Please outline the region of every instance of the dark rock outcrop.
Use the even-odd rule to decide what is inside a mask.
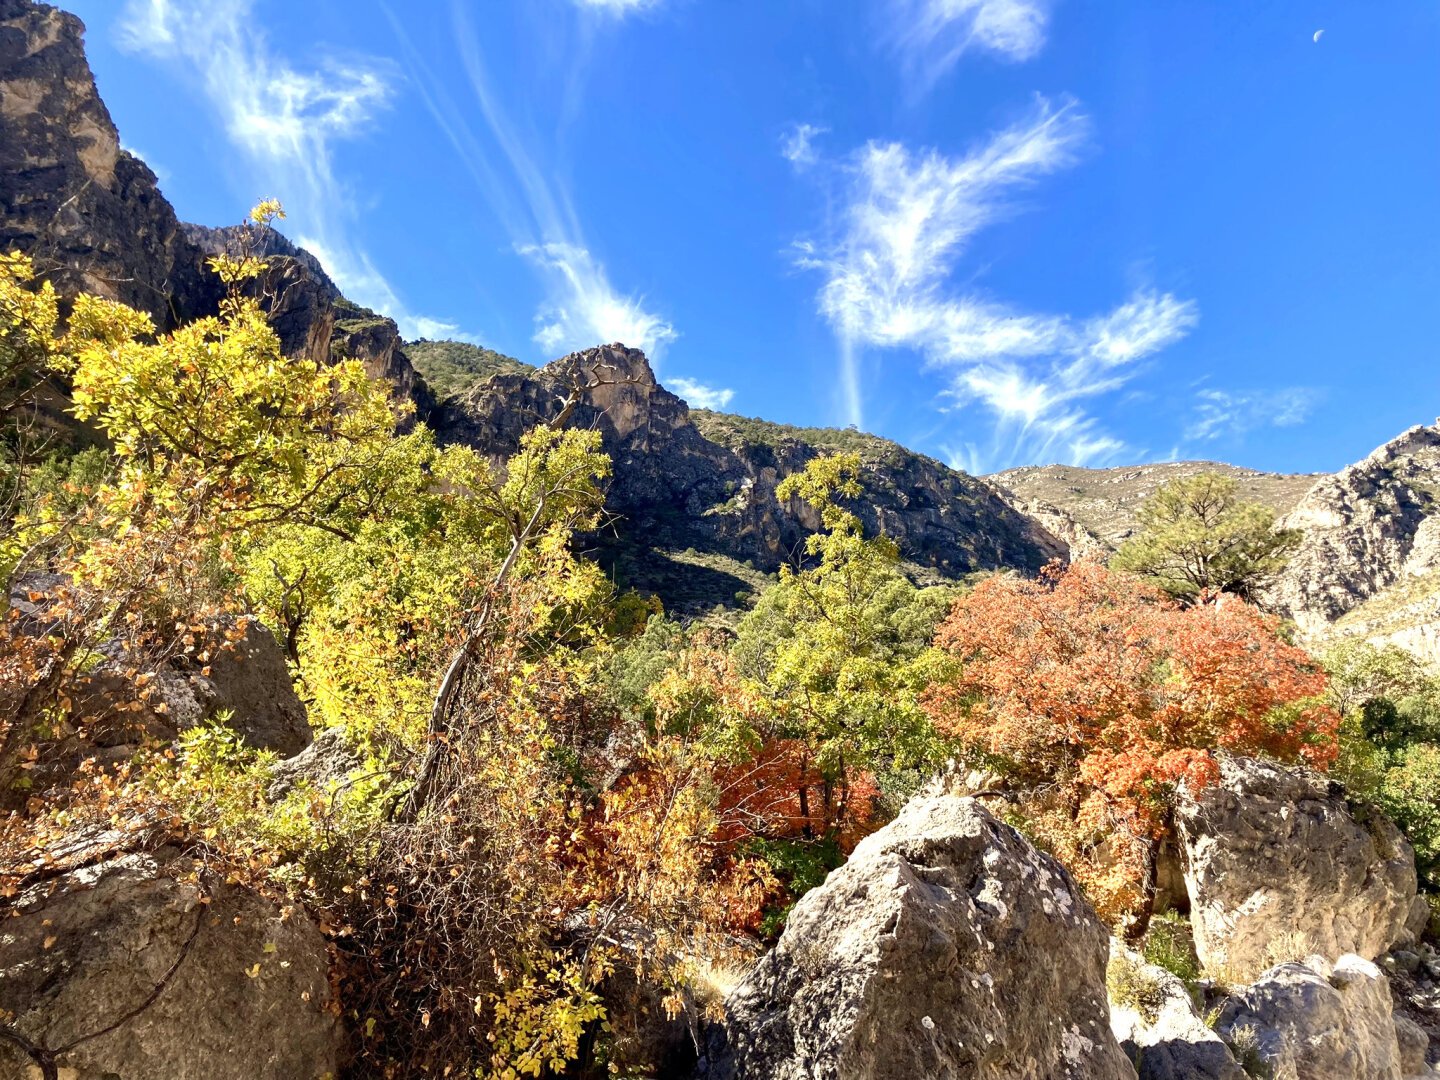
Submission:
[[[213,255],[234,248],[240,227],[212,229],[180,223],[147,164],[120,147],[119,134],[98,92],[83,49],[84,25],[72,15],[32,0],[0,0],[0,251],[18,250],[34,258],[37,270],[67,299],[83,291],[120,301],[149,313],[162,332],[216,312],[224,289],[206,262]],[[261,229],[256,253],[273,257],[271,269],[257,285],[287,353],[326,363],[343,357],[361,360],[370,376],[391,382],[399,396],[415,401],[418,416],[426,417],[434,403],[406,357],[394,322],[346,300],[315,258],[274,231]]]
[[[159,190],[155,175],[142,161],[121,148],[115,126],[98,93],[83,49],[83,24],[74,16],[33,0],[0,0],[0,249],[26,252],[63,296],[87,292],[121,301],[149,313],[162,331],[214,311],[221,295],[220,282],[203,264],[200,251],[187,240],[173,210]]]
[[[188,240],[208,256],[225,253],[238,254],[247,242],[253,245],[253,253],[268,259],[270,267],[254,286],[287,355],[302,356],[324,365],[347,358],[361,361],[370,377],[392,384],[398,397],[415,402],[417,418],[428,419],[434,405],[432,395],[404,353],[402,340],[395,322],[346,299],[315,256],[271,228],[247,230],[240,226],[216,228],[187,224],[182,227]]]
[[[703,434],[685,402],[658,383],[643,353],[617,344],[571,354],[535,372],[499,373],[447,404],[438,412],[437,425],[443,439],[475,446],[499,463],[516,449],[523,431],[556,415],[577,379],[593,384],[574,413],[572,426],[599,429],[615,467],[607,501],[621,545],[653,551],[690,549],[721,554],[771,572],[800,552],[806,535],[820,524],[812,511],[797,501],[783,503],[774,496],[778,483],[824,451],[820,446],[789,436],[773,425],[743,421],[777,433],[773,439],[717,442]],[[905,559],[941,577],[955,578],[976,570],[1009,567],[1032,571],[1067,552],[1063,544],[1031,520],[1009,508],[987,484],[883,440],[870,440],[885,456],[865,452],[864,496],[857,508],[869,533],[884,532],[897,542]]]
[[[193,878],[199,868],[173,847],[152,852],[104,853],[96,861],[75,857],[62,873],[21,889],[0,932],[0,1009],[12,1030],[39,1049],[54,1052],[61,1075],[75,1079],[205,1077],[215,1080],[289,1080],[334,1075],[342,1044],[331,1006],[327,948],[319,930],[302,912],[286,911],[244,886],[215,883],[205,894]],[[40,1074],[11,1040],[0,1039],[0,1077],[16,1080]]]
[[[971,800],[948,797],[914,799],[894,822],[859,844],[848,862],[797,903],[778,944],[725,1000],[726,1023],[711,1045],[704,1075],[719,1080],[910,1080],[921,1077],[967,1080],[1131,1078],[1136,1075],[1111,1032],[1104,984],[1109,936],[1064,868]]]

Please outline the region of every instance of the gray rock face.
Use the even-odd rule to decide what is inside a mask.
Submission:
[[[112,722],[95,725],[101,745],[124,748],[136,742],[140,734],[168,741],[205,720],[229,714],[227,724],[248,746],[287,757],[298,753],[313,741],[306,710],[295,691],[284,656],[270,631],[255,619],[244,617],[221,625],[221,633],[233,633],[235,638],[223,647],[215,647],[206,668],[182,657],[154,671],[147,710],[137,715],[125,709],[135,696],[130,680],[120,675],[123,657],[99,666],[92,677],[87,706],[92,715],[103,716],[108,706],[120,710]]]
[[[247,746],[289,757],[300,753],[313,741],[305,707],[294,689],[285,657],[269,630],[251,617],[221,623],[216,638],[231,639],[226,646],[213,648],[207,666],[185,656],[149,667],[128,656],[119,641],[102,642],[96,652],[107,658],[79,679],[73,691],[84,727],[62,733],[42,767],[29,771],[22,785],[7,777],[0,784],[0,811],[21,808],[27,799],[70,780],[83,760],[106,766],[128,760],[146,742],[170,742],[202,722],[226,716],[226,723]],[[53,628],[52,597],[66,582],[54,575],[26,574],[13,583],[9,599],[22,632],[40,635]],[[12,697],[0,691],[0,707],[13,708]]]
[[[1110,1032],[1104,982],[1109,936],[1065,870],[972,800],[944,796],[912,800],[895,821],[860,844],[848,862],[797,904],[778,944],[726,999],[727,1022],[711,1051],[706,1075],[730,1080],[917,1080],[1058,1080],[1064,1078],[1134,1078],[1134,1071]]]
[[[1231,981],[1246,981],[1279,961],[1317,953],[1330,959],[1351,952],[1372,960],[1396,942],[1409,939],[1417,885],[1413,851],[1392,823],[1377,814],[1361,822],[1346,804],[1341,788],[1312,773],[1254,759],[1224,758],[1221,780],[1195,797],[1182,797],[1175,816],[1184,851],[1196,951],[1207,971],[1224,973]]]
[[[708,413],[706,427],[724,442],[705,436],[685,402],[658,384],[644,354],[617,344],[569,355],[536,372],[500,373],[443,406],[435,422],[443,440],[472,445],[499,463],[515,451],[523,431],[557,414],[576,377],[605,380],[586,394],[571,424],[600,431],[615,468],[606,506],[618,516],[619,546],[653,552],[688,548],[718,553],[772,572],[789,559],[819,522],[800,502],[782,503],[773,494],[781,479],[800,470],[823,450],[774,425]],[[987,484],[890,443],[857,435],[867,445],[860,513],[869,534],[883,531],[898,543],[903,557],[948,578],[979,569],[1014,567],[1034,572],[1051,559],[1066,555],[1065,545],[1031,520],[1007,506]],[[736,578],[730,592],[746,583]],[[746,429],[764,436],[746,438]]]
[[[1252,1059],[1269,1067],[1272,1080],[1405,1080],[1386,978],[1374,964],[1353,954],[1341,957],[1328,973],[1297,963],[1284,963],[1268,971],[1253,984],[1237,992],[1221,1013],[1218,1028],[1237,1049],[1245,1048]]]
[[[1269,602],[1295,619],[1303,632],[1312,635],[1322,633],[1329,625],[1370,598],[1408,578],[1420,577],[1440,567],[1440,454],[1440,427],[1416,426],[1382,446],[1362,461],[1318,482],[1281,523],[1304,531],[1302,543],[1272,590]]]
[[[31,1043],[57,1053],[61,1074],[74,1080],[204,1077],[214,1080],[307,1080],[334,1075],[341,1044],[337,1025],[331,1013],[327,950],[319,930],[303,913],[283,912],[268,900],[239,886],[218,885],[204,904],[198,887],[183,880],[189,862],[169,848],[152,854],[125,854],[78,866],[23,891],[0,928],[0,1010],[14,1015],[10,1025]],[[0,1078],[15,1080],[31,1074],[26,1056],[0,1039]]]
[[[1144,985],[1119,1000],[1113,990],[1125,981],[1111,977],[1110,1022],[1114,1034],[1137,1069],[1139,1080],[1246,1080],[1246,1074],[1236,1061],[1228,1045],[1204,1022],[1184,984],[1175,975],[1144,960],[1117,941],[1111,941],[1111,970],[1123,965],[1129,978]]]
[[[1404,1077],[1424,1076],[1430,1071],[1426,1059],[1429,1046],[1429,1037],[1423,1029],[1413,1021],[1405,1017],[1396,1015],[1394,1019],[1401,1072]]]
[[[302,751],[277,763],[271,773],[271,782],[265,794],[272,802],[282,799],[298,786],[306,785],[315,790],[324,792],[343,782],[360,766],[361,762],[356,752],[346,740],[344,731],[339,728],[331,728],[322,732]]]
[[[209,664],[209,674],[191,675],[189,682],[206,715],[231,712],[230,726],[253,748],[272,750],[285,757],[297,754],[311,743],[312,736],[304,706],[295,691],[286,660],[270,631],[254,618],[242,618],[236,621],[236,631],[243,633],[229,647],[215,650]]]

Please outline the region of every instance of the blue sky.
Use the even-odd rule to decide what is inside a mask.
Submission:
[[[233,223],[262,194],[286,202],[286,233],[315,250],[350,297],[397,318],[407,336],[463,336],[534,363],[608,339],[646,348],[662,381],[691,400],[788,423],[859,425],[975,472],[1052,461],[1102,465],[1195,456],[1284,471],[1333,470],[1440,410],[1440,8],[1430,0],[1205,3],[1158,0],[442,0],[70,0],[87,25],[90,58],[125,145],[149,161],[182,218],[209,224]]]

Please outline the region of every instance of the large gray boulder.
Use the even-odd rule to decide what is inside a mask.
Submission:
[[[206,672],[189,676],[190,685],[206,716],[226,712],[231,715],[230,724],[247,744],[257,749],[272,750],[284,758],[297,754],[311,744],[312,736],[304,706],[294,688],[286,658],[269,629],[254,618],[243,617],[227,626],[230,641],[214,650]]]
[[[90,674],[83,689],[83,709],[92,719],[89,738],[99,746],[129,748],[143,737],[168,741],[206,721],[221,719],[250,747],[288,757],[302,752],[313,741],[305,707],[295,691],[285,655],[266,626],[251,617],[225,618],[212,631],[203,662],[184,654],[140,674],[144,686],[137,687],[136,661],[115,642],[104,643],[98,651],[109,658]]]
[[[1218,1029],[1252,1065],[1268,1069],[1271,1080],[1405,1080],[1403,1057],[1392,1012],[1389,986],[1383,973],[1371,962],[1353,954],[1341,957],[1329,972],[1318,957],[1307,965],[1287,963],[1274,967],[1249,986],[1237,991],[1220,1015]]]
[[[1413,935],[1408,927],[1417,909],[1417,882],[1413,851],[1396,827],[1378,813],[1359,816],[1347,805],[1342,788],[1313,773],[1255,759],[1228,757],[1221,760],[1221,780],[1195,795],[1183,795],[1176,811],[1197,954],[1207,971],[1237,983],[1246,982],[1278,962],[1318,954],[1331,960],[1349,952],[1371,960]]]
[[[219,883],[205,896],[193,879],[195,867],[173,847],[151,853],[103,854],[23,890],[0,925],[0,1012],[19,1035],[41,1051],[53,1052],[62,1075],[73,1080],[309,1080],[335,1074],[341,1043],[331,1001],[326,944],[315,924],[303,913],[283,910],[251,889]],[[38,1075],[24,1053],[0,1039],[0,1079],[13,1080]]]
[[[893,823],[859,844],[848,862],[798,902],[775,949],[761,960],[725,1001],[726,1023],[713,1041],[702,1075],[737,1080],[1060,1080],[1134,1080],[1134,1071],[1110,1031],[1104,981],[1109,937],[1066,870],[971,799],[942,796],[912,800]]]
[[[1197,1011],[1197,1003],[1182,981],[1171,972],[1149,963],[1118,941],[1112,941],[1107,987],[1109,991],[1111,1028],[1123,1049],[1135,1065],[1140,1080],[1248,1080],[1228,1046]]]

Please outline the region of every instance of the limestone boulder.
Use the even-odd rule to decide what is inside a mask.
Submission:
[[[1339,786],[1314,773],[1256,759],[1228,757],[1221,761],[1221,780],[1195,795],[1183,795],[1176,812],[1197,955],[1207,971],[1243,983],[1280,961],[1318,954],[1332,960],[1350,952],[1372,961],[1395,943],[1409,940],[1418,886],[1412,848],[1394,825],[1378,813],[1363,814],[1349,807]]]
[[[1384,974],[1372,962],[1352,954],[1341,957],[1328,972],[1319,957],[1307,964],[1285,963],[1270,969],[1250,985],[1236,992],[1219,1017],[1218,1030],[1254,1070],[1262,1067],[1273,1080],[1405,1080],[1402,1051],[1392,1010],[1389,986]]]
[[[322,732],[300,753],[277,762],[271,771],[271,781],[265,794],[272,802],[281,800],[298,787],[306,787],[322,792],[333,791],[347,780],[362,764],[359,754],[347,739],[342,728],[331,728]]]
[[[1109,936],[1065,869],[971,799],[939,796],[914,799],[891,824],[859,844],[848,862],[796,904],[779,942],[725,999],[726,1022],[711,1041],[701,1075],[731,1080],[913,1080],[921,1077],[954,1080],[1133,1080],[1135,1073],[1111,1032],[1104,984]]]
[[[1118,941],[1112,941],[1107,987],[1109,991],[1111,1028],[1122,1047],[1136,1067],[1140,1080],[1246,1080],[1246,1075],[1226,1043],[1203,1019],[1189,990],[1173,973],[1145,961]]]
[[[335,1075],[341,1048],[340,1032],[332,1011],[326,944],[319,930],[303,912],[285,910],[249,888],[221,883],[203,891],[188,860],[172,847],[153,852],[106,853],[97,861],[78,860],[58,875],[23,888],[0,926],[0,1015],[37,1053],[50,1054],[61,1075],[76,1080],[205,1077],[209,1080],[307,1080]],[[0,1079],[14,1080],[38,1074],[36,1061],[10,1041],[0,1040]]]
[[[228,645],[214,650],[207,671],[190,675],[188,681],[205,715],[230,714],[230,725],[251,747],[275,751],[283,757],[295,756],[312,743],[312,736],[304,706],[294,688],[286,659],[270,630],[254,618],[239,618],[230,624]]]

